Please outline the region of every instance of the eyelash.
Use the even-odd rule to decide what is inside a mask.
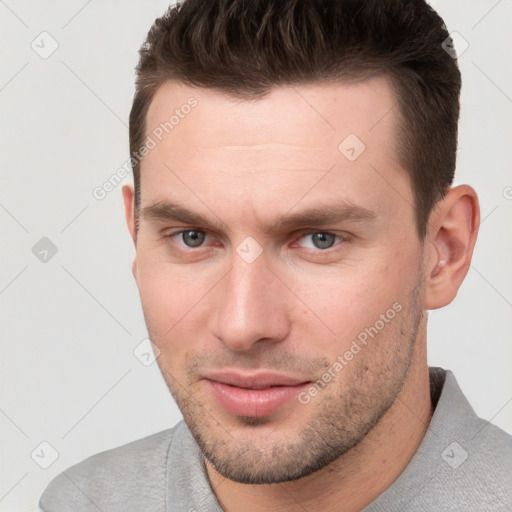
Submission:
[[[330,247],[324,249],[316,248],[315,249],[307,248],[302,247],[302,249],[313,250],[314,252],[325,253],[333,250],[344,242],[346,242],[349,240],[349,236],[346,234],[338,234],[327,231],[315,230],[304,232],[300,235],[299,240],[307,236],[314,234],[323,234],[332,235],[338,239],[339,239],[339,242]],[[201,232],[208,236],[207,231],[201,229],[190,228],[186,229],[182,229],[171,232],[164,235],[163,238],[170,239],[176,238],[184,233],[192,231],[193,232]],[[201,245],[195,248],[194,247],[182,246],[183,250],[192,252],[196,249],[201,249],[205,247]]]

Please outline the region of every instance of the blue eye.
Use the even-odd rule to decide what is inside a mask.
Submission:
[[[337,235],[329,232],[312,231],[301,236],[295,246],[320,251],[325,251],[346,240],[344,236]],[[165,236],[172,239],[178,239],[175,243],[189,249],[199,248],[204,245],[205,240],[208,235],[205,231],[198,229],[181,229]]]
[[[183,242],[187,247],[199,247],[203,242],[206,236],[205,232],[198,230],[184,230],[173,234],[173,236],[180,235]]]
[[[332,247],[335,243],[336,239],[340,239],[340,237],[331,233],[325,232],[314,232],[306,234],[301,239],[310,239],[313,245],[306,246],[300,245],[304,247],[316,249],[328,249]]]

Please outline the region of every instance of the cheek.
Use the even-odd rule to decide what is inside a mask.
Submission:
[[[417,261],[411,256],[389,254],[381,255],[370,261],[337,268],[325,269],[321,272],[307,274],[296,280],[296,293],[307,307],[301,309],[305,312],[300,318],[297,330],[314,333],[320,347],[330,351],[334,349],[338,351],[346,348],[357,335],[374,324],[392,308],[391,314],[385,317],[394,316],[393,305],[398,303],[403,305],[409,301],[409,293],[415,282]]]
[[[137,282],[146,324],[150,338],[158,347],[161,353],[160,360],[167,369],[175,368],[184,361],[188,351],[196,350],[199,340],[208,338],[204,331],[207,325],[207,315],[211,314],[212,302],[210,293],[219,277],[207,271],[193,271],[190,265],[174,265],[156,256],[149,251],[145,253],[141,252],[142,257],[138,257],[137,266]]]
[[[170,305],[177,305],[186,298],[189,291],[197,284],[191,275],[189,266],[172,264],[163,246],[159,244],[154,244],[141,240],[137,253],[137,283],[142,300],[160,310],[160,308],[166,308]]]
[[[172,283],[167,273],[163,272],[156,266],[151,266],[139,266],[137,283],[141,299],[142,304],[145,314],[150,316],[151,324],[156,327],[163,322],[169,324],[176,312],[177,298],[177,294],[175,288],[175,283]]]
[[[178,384],[173,383],[176,378],[178,383],[185,384],[185,376],[183,370],[183,365],[187,357],[187,352],[192,345],[189,340],[198,337],[190,329],[191,312],[184,298],[184,294],[175,278],[169,276],[169,272],[159,272],[154,266],[151,270],[139,274],[138,284],[145,321],[149,337],[158,348],[160,352],[157,361],[163,376],[167,383],[175,390]]]
[[[172,265],[167,264],[156,259],[142,256],[138,257],[137,268],[137,283],[146,322],[150,334],[159,341],[159,345],[173,333],[180,321],[193,306],[195,294],[199,296],[199,289],[193,293],[190,281],[183,278]]]

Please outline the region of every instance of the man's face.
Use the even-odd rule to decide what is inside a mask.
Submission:
[[[277,88],[262,99],[251,101],[233,100],[221,93],[169,83],[159,88],[147,115],[147,132],[157,143],[142,161],[140,223],[134,269],[150,338],[161,352],[157,362],[187,424],[210,463],[227,478],[246,483],[269,483],[295,479],[318,470],[356,445],[390,407],[405,380],[423,310],[421,246],[416,233],[412,191],[406,171],[399,166],[395,151],[397,114],[393,95],[386,79],[376,78],[353,85],[316,85]],[[171,204],[205,218],[185,221]],[[174,114],[172,128],[162,132],[162,125]],[[333,215],[319,219],[328,209]]]

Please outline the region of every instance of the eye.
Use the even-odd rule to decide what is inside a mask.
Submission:
[[[299,246],[307,248],[318,249],[328,249],[332,247],[335,243],[336,239],[342,240],[342,238],[332,233],[326,232],[312,232],[306,234],[301,237],[301,240],[310,240],[311,244],[306,244],[304,245],[299,242]]]
[[[323,251],[327,250],[347,239],[345,237],[328,232],[317,232],[306,233],[299,238],[295,245],[301,247],[309,249],[315,249]],[[191,249],[198,248],[202,246],[207,236],[205,231],[197,229],[186,229],[173,232],[165,235],[167,238],[178,239],[178,244]]]
[[[206,237],[206,232],[199,230],[188,229],[190,230],[182,230],[171,234],[168,236],[175,238],[179,237],[185,246],[190,248],[194,248],[198,247],[202,244]]]

